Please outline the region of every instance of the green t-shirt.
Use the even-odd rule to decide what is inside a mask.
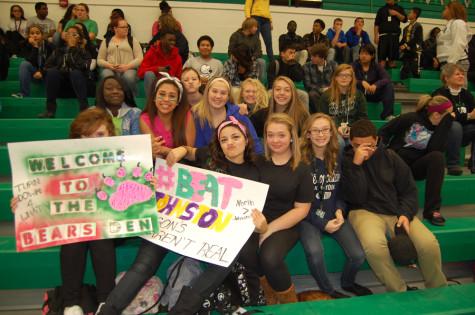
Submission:
[[[81,23],[85,25],[86,28],[89,33],[94,33],[97,37],[98,31],[98,27],[97,23],[93,20],[89,19],[84,21],[81,21],[77,19],[71,19],[66,25],[64,28],[64,31],[67,31],[69,28],[77,23]],[[96,40],[94,40],[93,43],[96,44]]]
[[[121,136],[122,134],[122,122],[123,118],[113,117],[111,116],[115,129],[116,136]]]

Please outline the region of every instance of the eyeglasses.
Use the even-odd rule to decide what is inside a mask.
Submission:
[[[117,26],[116,28],[126,29],[130,29],[129,28],[128,24],[127,26]]]
[[[69,36],[75,37],[79,37],[79,34],[77,33],[69,33],[68,32]]]
[[[337,75],[337,77],[344,78],[352,78],[352,74],[341,73]]]
[[[159,93],[158,95],[157,93],[156,99],[161,100],[169,99],[167,100],[171,102],[176,102],[178,99],[179,98],[175,95],[169,95],[165,93]]]
[[[311,129],[309,130],[310,134],[314,136],[323,135],[328,135],[330,132],[330,128],[324,128],[322,129]]]

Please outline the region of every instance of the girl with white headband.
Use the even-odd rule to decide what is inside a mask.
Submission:
[[[228,81],[221,77],[217,77],[208,82],[204,93],[202,101],[192,108],[195,120],[196,132],[196,136],[195,147],[198,148],[208,145],[212,139],[212,136],[215,129],[222,121],[226,120],[229,116],[233,116],[242,122],[248,129],[254,141],[254,148],[256,153],[259,154],[263,153],[262,145],[258,138],[253,125],[248,117],[239,113],[239,106],[235,105],[230,102],[230,95],[231,87]]]
[[[424,95],[420,98],[415,112],[407,113],[395,118],[380,129],[379,133],[383,142],[396,152],[410,167],[415,180],[426,180],[425,189],[425,198],[423,215],[431,224],[441,226],[445,225],[445,220],[440,213],[441,201],[441,190],[445,173],[445,153],[447,146],[449,133],[453,120],[453,103],[444,96],[436,96]]]
[[[183,87],[180,81],[166,73],[161,72],[162,78],[157,81],[153,94],[148,100],[140,119],[140,129],[143,134],[150,134],[152,137],[152,149],[154,157],[165,157],[172,148],[182,145],[193,145],[195,141],[195,128],[187,99],[183,94]]]

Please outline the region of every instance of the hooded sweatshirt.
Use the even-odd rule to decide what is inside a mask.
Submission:
[[[180,56],[178,52],[178,48],[172,47],[171,51],[167,54],[163,51],[161,46],[159,43],[158,45],[154,45],[149,49],[145,55],[141,65],[138,70],[138,75],[142,80],[146,72],[151,71],[158,77],[158,67],[163,67],[170,66],[168,73],[172,76],[180,78],[182,70],[182,61]]]

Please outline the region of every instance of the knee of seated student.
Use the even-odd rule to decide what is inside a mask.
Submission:
[[[418,255],[425,254],[429,254],[439,252],[440,248],[438,241],[432,232],[431,232],[421,223],[419,219],[415,218],[410,224],[409,235],[417,251]]]
[[[460,122],[456,121],[453,121],[449,132],[450,136],[455,137],[453,136],[458,137],[458,136],[462,137],[463,133],[463,128]]]
[[[443,153],[439,151],[432,151],[427,154],[429,162],[431,163],[427,166],[434,168],[441,167],[441,166],[444,167],[445,163],[445,158],[444,153]]]

